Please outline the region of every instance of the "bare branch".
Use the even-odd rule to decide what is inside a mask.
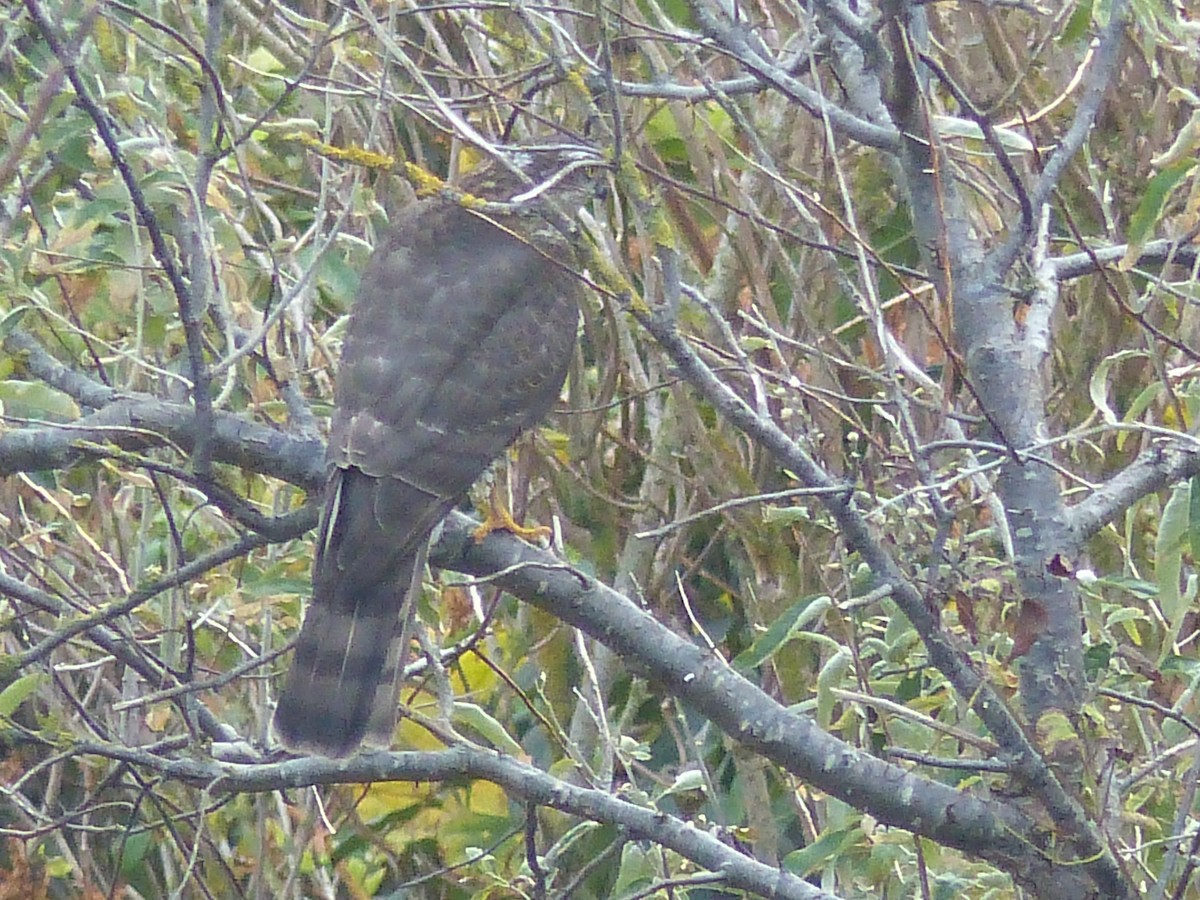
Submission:
[[[802,900],[834,900],[838,898],[777,867],[758,862],[696,826],[666,814],[634,805],[609,793],[576,787],[496,752],[462,745],[438,752],[371,753],[336,762],[315,757],[262,765],[224,764],[192,759],[169,759],[136,749],[86,742],[75,747],[77,753],[109,758],[208,788],[209,792],[231,793],[277,791],[326,784],[400,782],[460,782],[471,779],[490,781],[502,787],[509,796],[594,821],[620,826],[635,838],[657,842],[723,877],[725,885],[766,896]]]

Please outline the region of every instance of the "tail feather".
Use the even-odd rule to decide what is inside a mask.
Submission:
[[[397,633],[390,646],[385,666],[380,675],[364,738],[365,745],[385,749],[391,746],[398,719],[398,700],[411,641],[416,609],[416,598],[420,590],[420,580],[425,567],[426,551],[423,547],[415,565],[411,589],[397,624]]]
[[[395,592],[396,585],[410,581],[414,559],[405,560],[408,577],[399,574],[396,580],[373,595],[363,593],[359,608],[350,615],[330,605],[314,603],[307,613],[274,718],[276,733],[283,745],[293,751],[341,758],[353,752],[362,741],[374,716],[377,733],[387,727],[382,721],[390,714],[393,727],[395,720],[397,675],[385,680],[391,657],[401,666],[399,610],[408,605]],[[380,732],[375,743],[387,743]]]
[[[288,750],[340,758],[353,752],[365,738],[373,745],[388,746],[395,725],[398,693],[415,594],[424,565],[426,533],[404,530],[411,509],[428,512],[429,495],[390,479],[372,478],[355,469],[337,470],[330,482],[314,568],[312,603],[307,612],[274,717],[275,734]]]

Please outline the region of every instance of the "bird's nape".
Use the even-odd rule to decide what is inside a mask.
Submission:
[[[586,145],[571,143],[546,143],[504,149],[498,159],[491,160],[466,176],[461,184],[464,191],[530,211],[544,213],[549,209],[571,216],[589,200],[604,192],[606,185],[605,173],[612,168],[611,162],[595,149]]]

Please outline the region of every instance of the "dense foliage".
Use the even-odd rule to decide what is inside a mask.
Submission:
[[[1196,276],[1200,207],[1200,25],[1185,4],[1141,0],[741,3],[695,0],[619,4],[491,2],[29,0],[0,7],[0,524],[0,897],[951,897],[1197,897],[1200,657],[1196,559],[1200,558],[1200,311]],[[336,360],[360,270],[390,214],[417,195],[447,190],[496,145],[581,140],[611,155],[610,189],[579,216],[590,298],[561,409],[506,456],[515,511],[556,530],[548,549],[500,533],[476,543],[465,513],[446,522],[420,611],[420,656],[393,751],[338,761],[283,758],[268,734],[274,693],[305,605]]]

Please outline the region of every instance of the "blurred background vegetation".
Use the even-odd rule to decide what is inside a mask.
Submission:
[[[593,204],[580,226],[609,270],[582,314],[580,347],[558,412],[508,455],[518,512],[557,526],[565,558],[645,605],[662,623],[714,647],[777,699],[850,744],[906,763],[941,782],[1000,798],[1020,790],[1003,772],[930,766],[935,759],[990,759],[996,745],[868,571],[817,497],[690,386],[628,310],[684,284],[678,324],[704,362],[855,494],[855,504],[979,669],[1019,709],[1017,670],[1039,620],[1022,614],[990,482],[997,457],[946,430],[950,420],[973,438],[985,427],[954,347],[954,315],[932,288],[893,157],[812,113],[812,96],[870,118],[833,13],[856,4],[747,3],[738,15],[778,67],[764,75],[710,37],[716,2],[491,3],[34,0],[0,7],[0,564],[4,573],[0,897],[725,897],[679,855],[605,825],[542,810],[540,874],[528,863],[526,808],[491,783],[386,783],[228,795],[83,746],[152,746],[167,754],[207,752],[178,689],[249,744],[266,747],[275,680],[307,599],[314,481],[303,470],[267,471],[253,452],[264,431],[243,432],[245,461],[228,451],[226,433],[162,439],[195,387],[194,352],[204,355],[213,412],[317,445],[328,420],[341,333],[365,259],[390,213],[416,196],[403,162],[445,179],[479,161],[463,126],[501,144],[569,136],[619,153],[613,193]],[[432,717],[448,685],[460,728],[565,779],[584,762],[611,776],[602,787],[719,833],[729,843],[842,896],[1015,896],[1009,873],[894,828],[754,754],[553,617],[489,586],[437,574],[420,611],[429,647],[450,648],[440,688],[416,681],[406,700]],[[1200,206],[1197,20],[1182,3],[1136,2],[1098,120],[1053,192],[1046,250],[1055,259],[1123,244],[1104,266],[1061,267],[1041,431],[1069,506],[1165,443],[1195,434],[1199,354],[1194,247],[1164,265],[1152,241],[1195,237]],[[1056,575],[1080,572],[1088,697],[1061,731],[1037,734],[1042,751],[1071,744],[1073,790],[1134,881],[1163,896],[1195,897],[1198,662],[1195,559],[1200,549],[1200,485],[1167,477],[1127,498]],[[1072,119],[1110,3],[960,2],[926,4],[927,52],[997,129],[1016,169],[1035,174]],[[944,82],[935,80],[923,98],[981,243],[1000,244],[1017,221],[1019,201],[979,128]],[[132,397],[111,421],[42,462],[34,439]],[[1022,318],[1036,289],[1031,268],[996,315]],[[164,254],[195,295],[193,348]],[[439,737],[406,720],[396,745],[435,750]],[[593,671],[604,696],[606,744],[585,688]],[[141,669],[96,638],[101,623],[145,663]],[[882,327],[908,358],[881,343]]]

